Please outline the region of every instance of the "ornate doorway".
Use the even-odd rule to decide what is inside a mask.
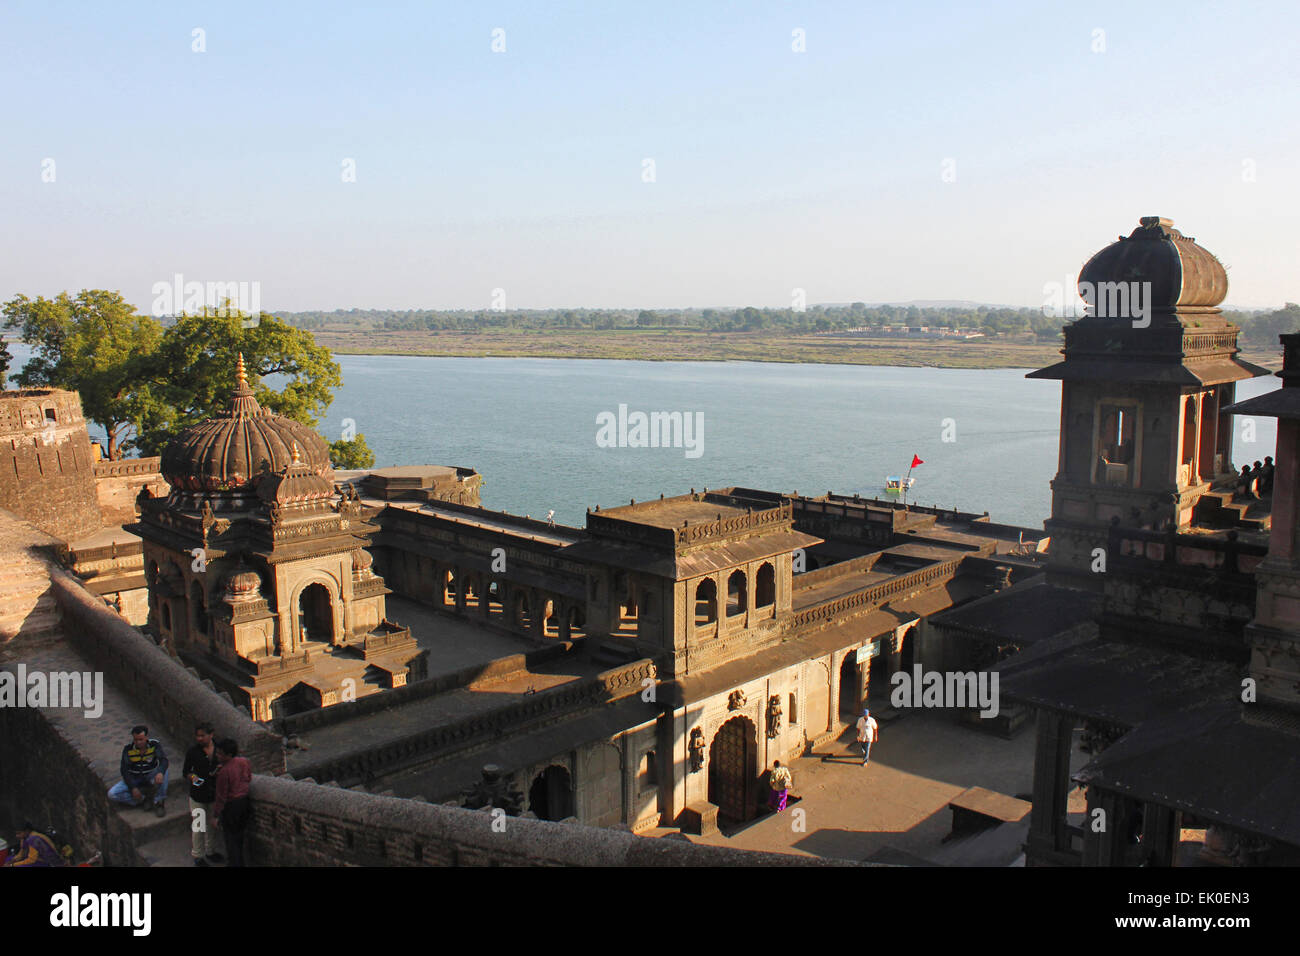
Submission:
[[[862,704],[862,670],[856,659],[856,651],[850,650],[845,656],[841,664],[839,686],[839,712],[841,716],[855,720],[860,715]]]
[[[754,724],[747,717],[737,716],[724,723],[713,738],[709,758],[708,799],[719,807],[719,818],[727,822],[738,823],[748,821],[756,815],[758,786],[757,743]]]
[[[299,601],[300,636],[306,641],[314,641],[332,643],[334,635],[332,603],[330,593],[326,587],[318,583],[313,583],[302,590]]]

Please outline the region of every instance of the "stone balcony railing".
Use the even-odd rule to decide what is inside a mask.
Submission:
[[[785,502],[775,508],[757,511],[675,529],[675,542],[678,547],[689,546],[716,539],[731,537],[737,534],[770,528],[774,529],[790,525],[793,519],[793,511],[790,502]]]
[[[113,542],[106,546],[78,549],[70,545],[64,545],[60,550],[61,561],[66,564],[87,565],[95,562],[112,561],[122,558],[142,555],[142,541],[138,538],[130,541]]]
[[[509,732],[517,732],[561,719],[576,712],[641,689],[644,677],[654,678],[656,672],[652,660],[642,659],[589,678],[567,683],[483,713],[473,714],[393,740],[294,768],[294,775],[300,779],[310,776],[319,781],[337,780],[345,786],[390,773],[401,766],[409,766],[476,748]],[[396,696],[384,696],[391,704]],[[357,702],[341,706],[356,708]],[[420,685],[411,685],[412,693]]]
[[[160,463],[160,457],[156,457],[97,461],[93,464],[95,478],[124,477],[139,476],[159,473]]]
[[[1166,568],[1200,568],[1219,571],[1229,575],[1251,575],[1267,554],[1267,546],[1240,542],[1232,531],[1223,536],[1180,534],[1116,526],[1109,528],[1107,546],[1108,566],[1136,571]]]
[[[379,623],[376,629],[363,635],[358,643],[363,654],[367,657],[371,654],[391,647],[408,643],[413,641],[409,627],[404,627],[387,621]]]
[[[801,610],[793,615],[792,624],[795,629],[819,622],[828,621],[848,612],[867,610],[880,605],[895,597],[930,585],[953,576],[962,560],[958,558],[902,575],[865,589]]]

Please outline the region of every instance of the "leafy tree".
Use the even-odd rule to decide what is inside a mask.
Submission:
[[[8,349],[8,346],[3,337],[0,335],[0,391],[7,387],[8,371],[12,362],[12,356]]]
[[[337,440],[329,443],[331,464],[336,468],[343,469],[361,469],[374,467],[375,461],[375,456],[364,440],[364,434],[358,433],[353,440]]]
[[[1275,350],[1279,348],[1278,335],[1300,331],[1300,305],[1293,303],[1286,303],[1283,308],[1269,312],[1257,314],[1249,317],[1240,316],[1243,329],[1242,337],[1255,347]]]
[[[35,347],[35,353],[15,378],[24,387],[53,387],[80,391],[83,412],[107,433],[109,459],[117,459],[142,441],[141,423],[162,418],[157,396],[149,386],[145,365],[163,334],[160,324],[149,316],[142,316],[116,292],[83,289],[75,298],[63,292],[53,299],[20,295],[4,305],[5,328],[18,330],[20,341]]]
[[[317,346],[312,335],[263,312],[256,321],[227,304],[192,315],[182,315],[166,330],[151,317],[141,315],[116,292],[84,290],[74,298],[63,292],[54,299],[17,297],[4,305],[5,328],[18,330],[18,338],[36,351],[16,377],[21,386],[48,386],[80,391],[84,413],[107,432],[109,459],[119,459],[132,450],[155,455],[183,429],[225,409],[235,381],[237,358],[242,351],[251,385],[260,404],[275,413],[316,427],[342,382],[340,369],[327,349]],[[375,457],[359,434],[331,445],[331,457],[343,467],[371,467]],[[9,354],[0,342],[0,375],[10,362]],[[276,375],[280,388],[272,388],[262,380]]]
[[[183,315],[164,333],[150,360],[151,387],[164,397],[170,413],[166,421],[156,421],[139,443],[149,453],[156,453],[182,429],[212,416],[226,407],[235,381],[238,356],[243,353],[248,380],[259,403],[266,409],[316,428],[342,382],[341,371],[328,349],[316,345],[312,335],[264,312],[255,320],[227,303],[219,308],[206,307],[199,314]],[[361,434],[330,446],[349,462],[348,467],[368,467],[374,459]],[[277,389],[268,386],[263,380],[270,375],[280,378]]]

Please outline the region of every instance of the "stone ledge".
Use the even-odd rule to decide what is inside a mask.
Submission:
[[[686,841],[643,838],[624,831],[513,817],[506,818],[505,832],[494,832],[490,813],[321,786],[305,782],[256,775],[251,786],[254,858],[259,865],[311,865],[320,863],[401,866],[442,864],[471,865],[647,866],[856,866],[856,862],[691,844]]]

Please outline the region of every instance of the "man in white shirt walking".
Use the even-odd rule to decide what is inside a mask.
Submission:
[[[863,752],[862,766],[866,766],[869,761],[871,745],[878,739],[878,725],[876,720],[870,716],[870,709],[864,709],[863,715],[857,722],[857,740]]]

